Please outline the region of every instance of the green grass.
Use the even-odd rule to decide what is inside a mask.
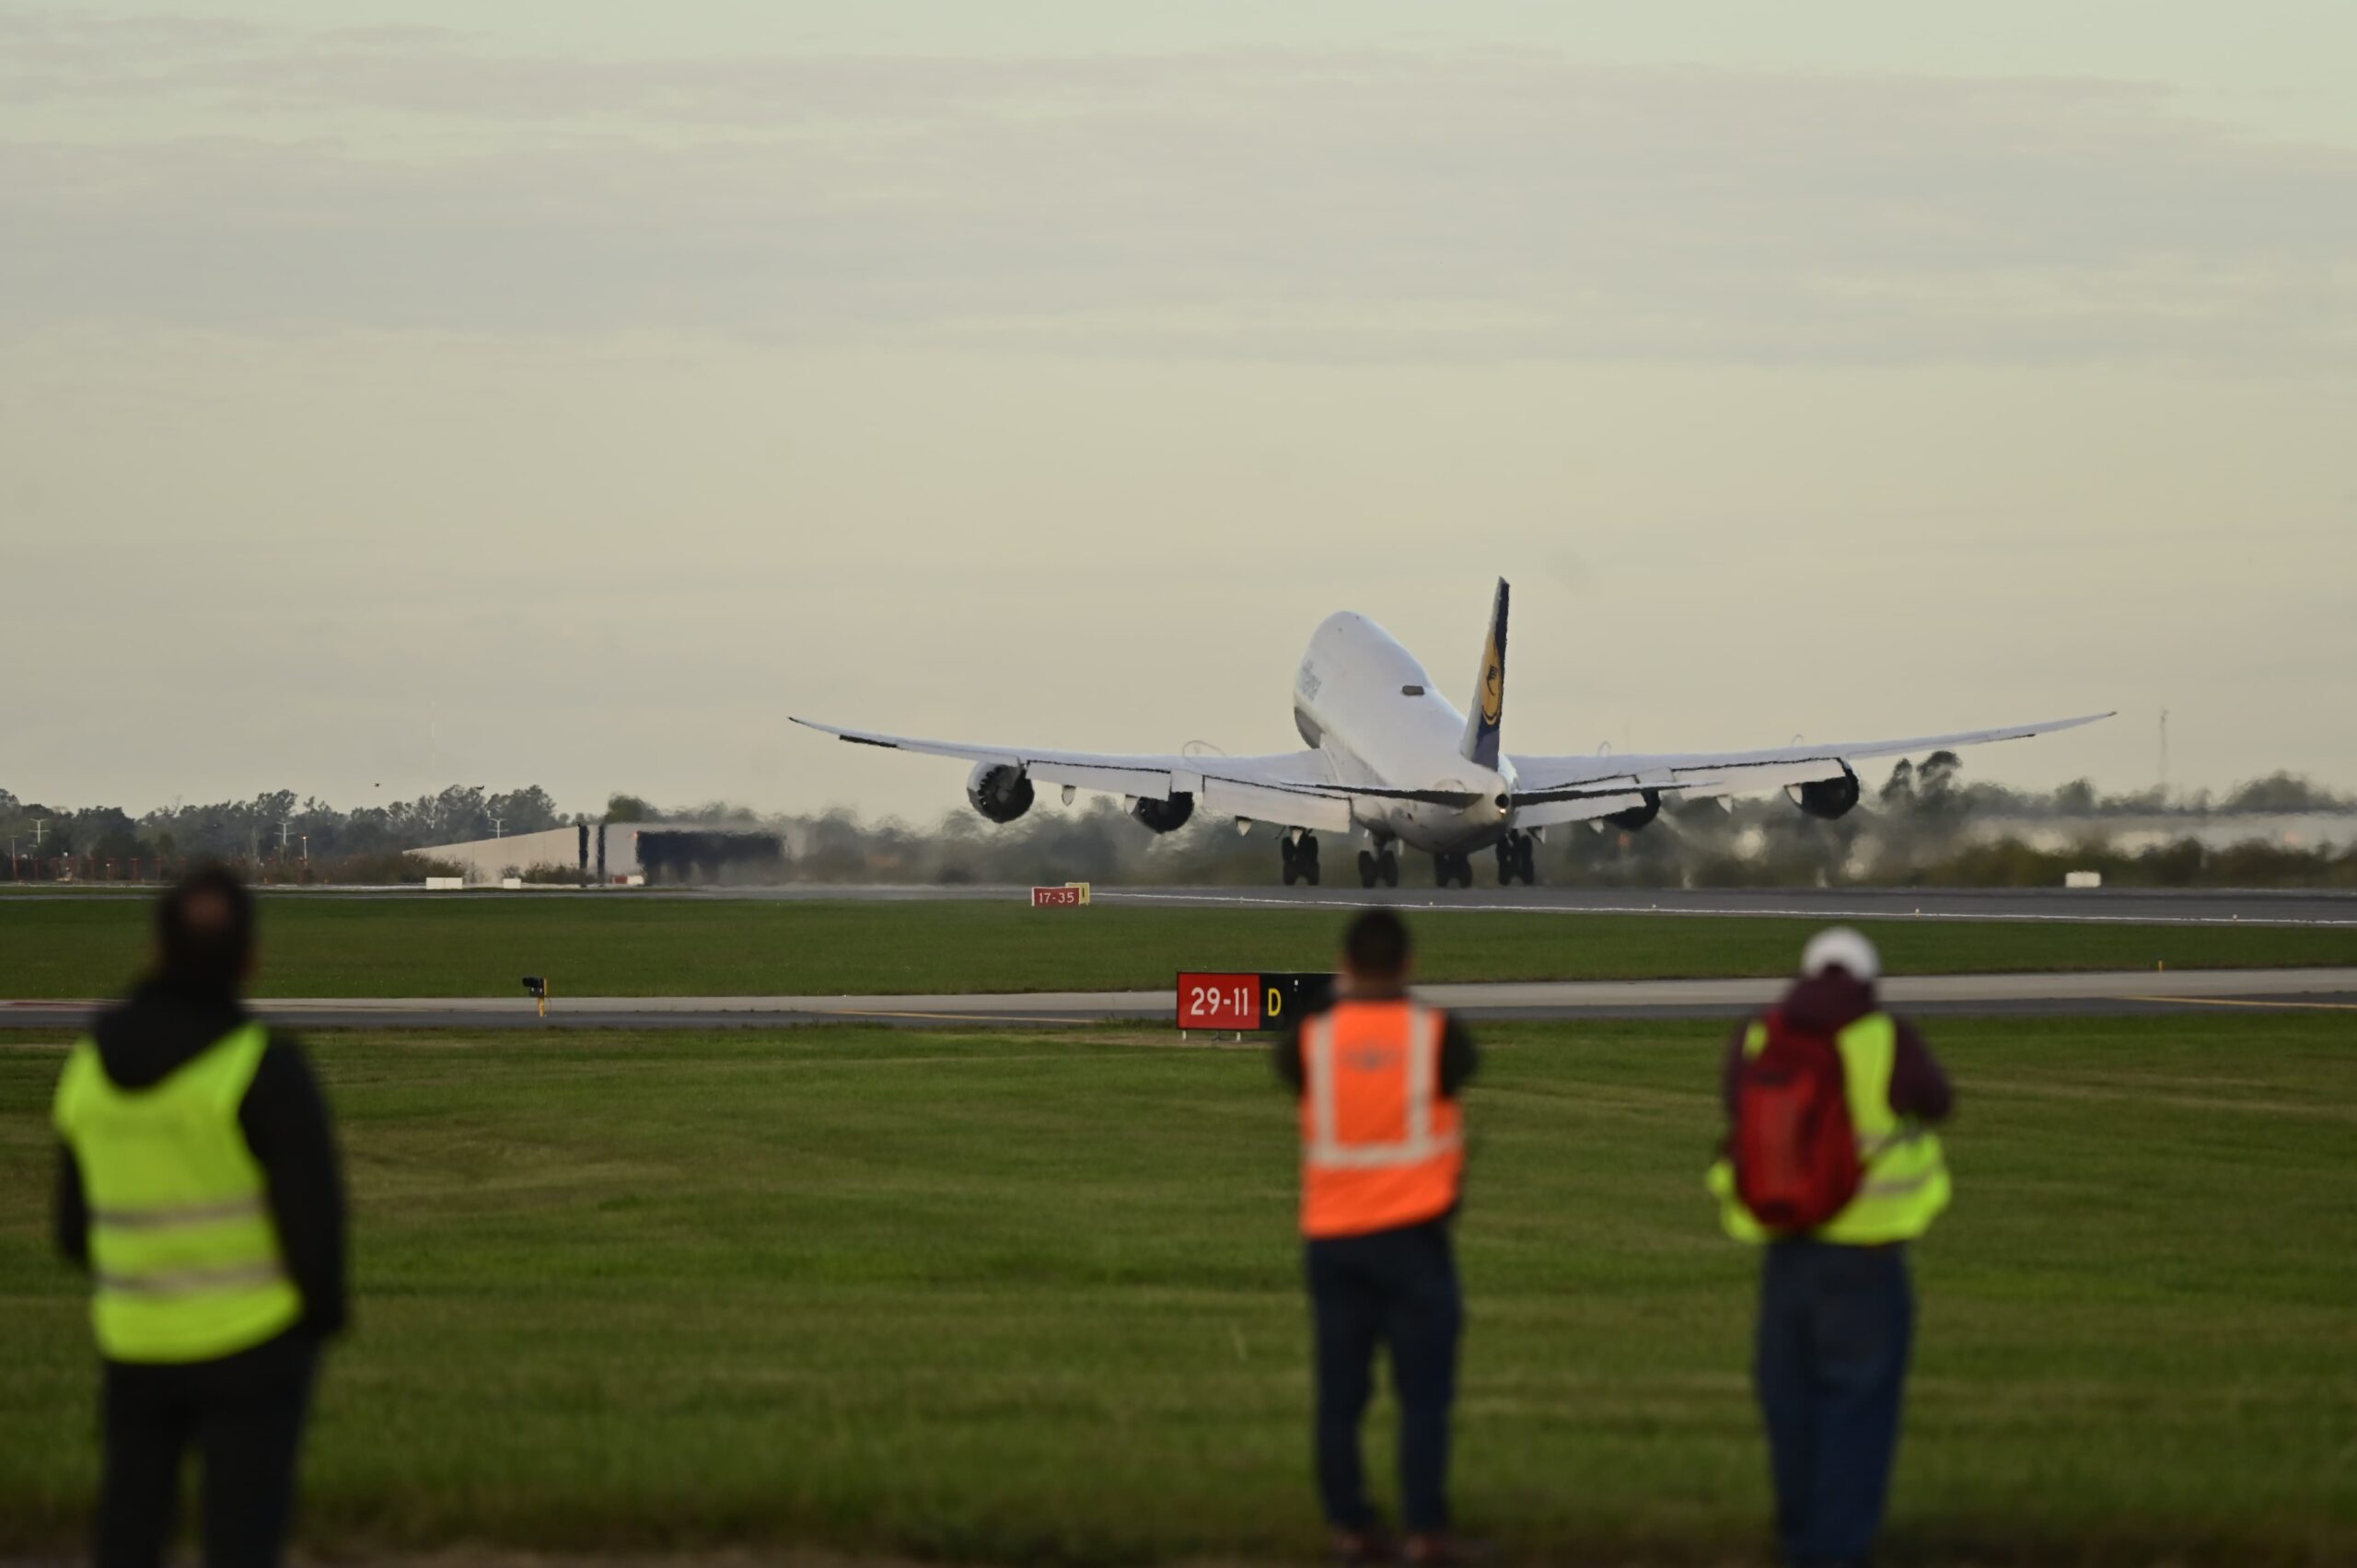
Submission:
[[[357,1333],[333,1356],[308,1460],[308,1543],[331,1553],[465,1541],[550,1550],[804,1544],[968,1559],[1120,1562],[1306,1552],[1318,1539],[1307,1472],[1306,1330],[1292,1233],[1292,1115],[1257,1051],[1173,1049],[1167,1035],[979,1036],[842,1029],[778,1033],[322,1036],[313,1042],[342,1119],[357,1203]],[[2175,1019],[1950,1021],[1937,1034],[1961,1085],[1957,1206],[1916,1256],[1922,1319],[1889,1561],[2335,1562],[2357,1553],[2357,1226],[2349,1188],[2357,1089],[2348,1024],[2312,1014]],[[1458,1501],[1469,1526],[1551,1560],[1754,1561],[1764,1541],[1764,1459],[1745,1381],[1752,1257],[1719,1237],[1699,1180],[1713,1122],[1714,1029],[1663,1023],[1498,1029],[1469,1112],[1476,1139],[1461,1249],[1471,1309],[1459,1419]],[[0,1056],[0,1551],[63,1551],[79,1534],[92,1479],[92,1379],[76,1281],[47,1253],[47,1099],[56,1052],[17,1043]]]
[[[1345,916],[1332,910],[1097,908],[1041,912],[1016,903],[808,903],[546,898],[419,899],[281,898],[264,902],[261,995],[510,995],[523,973],[550,975],[559,995],[797,994],[1166,987],[1180,968],[1260,970],[1326,968]],[[1464,912],[1414,917],[1427,980],[1609,979],[1786,973],[1817,922],[1806,919],[1670,917]],[[1864,921],[1895,973],[2357,964],[2357,928],[2271,928]],[[143,960],[149,914],[144,900],[0,900],[0,995],[29,999],[112,994]]]

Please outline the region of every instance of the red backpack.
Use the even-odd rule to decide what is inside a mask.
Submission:
[[[1763,1227],[1782,1232],[1806,1231],[1829,1222],[1852,1201],[1863,1179],[1840,1050],[1832,1039],[1790,1030],[1778,1010],[1766,1015],[1767,1040],[1759,1052],[1747,1055],[1736,1079],[1730,1152],[1737,1196]]]

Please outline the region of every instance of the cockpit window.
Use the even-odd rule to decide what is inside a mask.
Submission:
[[[1427,693],[1424,686],[1418,684],[1406,684],[1401,687],[1401,694],[1405,696],[1419,697]]]

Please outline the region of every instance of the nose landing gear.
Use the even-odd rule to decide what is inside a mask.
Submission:
[[[1434,856],[1434,872],[1436,885],[1444,888],[1455,885],[1469,888],[1474,884],[1470,855],[1465,854],[1441,853]]]
[[[1319,884],[1318,843],[1315,835],[1305,832],[1297,838],[1288,833],[1280,837],[1281,865],[1283,884],[1289,887],[1302,880],[1314,887]]]
[[[1529,833],[1513,832],[1501,839],[1494,848],[1500,886],[1509,886],[1518,879],[1526,886],[1536,886],[1535,842]]]
[[[1363,888],[1372,889],[1378,886],[1396,887],[1399,882],[1399,862],[1396,851],[1387,844],[1377,851],[1362,850],[1356,857]]]

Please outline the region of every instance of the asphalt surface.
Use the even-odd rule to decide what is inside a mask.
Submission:
[[[1604,914],[1701,915],[1871,920],[1901,919],[2161,924],[2243,924],[2357,927],[2357,890],[1771,889],[1612,889],[1575,887],[1362,889],[1355,887],[1269,887],[1167,889],[1099,887],[1091,900],[1110,905],[1253,908],[1315,907],[1349,908],[1380,904],[1420,912],[1509,911]],[[536,889],[426,893],[417,887],[263,889],[264,896],[409,899],[625,898],[633,900],[855,902],[1022,901],[1026,887],[992,885],[936,886],[790,884],[761,887],[676,889]],[[0,890],[0,898],[153,897],[155,889]]]
[[[1120,1021],[1173,1025],[1177,1006],[1171,991],[935,995],[554,998],[544,1020],[528,997],[272,999],[254,1004],[257,1013],[290,1027],[368,1028],[601,1027],[654,1028],[777,1027],[852,1021],[918,1026],[1048,1027]],[[2357,967],[2305,970],[2136,971],[1892,977],[1881,988],[1889,1005],[1915,1014],[2019,1014],[2087,1016],[2240,1010],[2347,1012],[2357,1028]],[[1717,1018],[1743,1016],[1772,999],[1782,981],[1749,978],[1620,981],[1575,981],[1439,984],[1420,988],[1420,994],[1473,1019]],[[67,1031],[79,1028],[98,1004],[87,1001],[0,1002],[0,1028]]]

